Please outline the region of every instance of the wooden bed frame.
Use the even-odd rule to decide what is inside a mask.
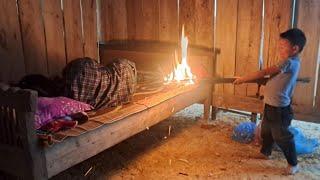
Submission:
[[[37,99],[37,94],[35,91],[12,88],[7,89],[2,87],[0,90],[0,105],[1,109],[0,116],[0,171],[11,175],[28,179],[47,179],[75,165],[134,135],[159,122],[167,118],[177,112],[192,104],[201,102],[208,98],[210,88],[207,84],[202,84],[197,88],[181,94],[165,101],[160,104],[124,118],[121,120],[111,124],[107,124],[97,129],[76,137],[70,137],[60,143],[55,144],[51,147],[46,148],[39,146],[33,125]]]
[[[46,148],[39,146],[35,131],[33,126],[37,104],[37,94],[35,91],[12,88],[1,86],[0,91],[0,173],[0,179],[10,179],[16,177],[24,179],[47,179],[97,154],[126,139],[167,118],[173,114],[195,103],[205,102],[205,109],[204,118],[208,118],[212,90],[210,84],[202,83],[197,88],[184,92],[157,105],[146,109],[142,111],[126,117],[114,123],[103,125],[103,126],[76,137],[70,137],[61,142]],[[208,58],[209,62],[212,59]]]

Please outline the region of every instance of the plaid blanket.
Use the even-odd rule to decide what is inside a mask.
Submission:
[[[69,63],[66,67],[63,72],[65,81],[65,95],[76,100],[87,103],[91,105],[96,108],[111,107],[118,106],[130,102],[135,89],[136,81],[136,69],[134,63],[125,59],[115,59],[110,65],[104,66],[93,60],[89,58],[80,58],[82,59],[77,59]]]

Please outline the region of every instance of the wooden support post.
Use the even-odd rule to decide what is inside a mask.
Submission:
[[[257,113],[251,113],[251,119],[250,117],[251,122],[252,122],[256,123],[258,118]]]
[[[210,98],[205,99],[204,104],[204,111],[203,118],[204,122],[209,123],[210,119],[211,119],[210,116],[211,112],[210,114],[211,106],[211,99],[212,99],[210,95]]]
[[[218,107],[212,106],[211,113],[211,118],[212,120],[216,120],[217,116],[217,112],[219,111]]]
[[[203,122],[208,124],[211,119],[211,114],[210,110],[211,112],[212,98],[212,94],[213,88],[211,84],[210,83],[206,83],[206,85],[205,85],[207,90],[206,93],[207,91],[207,96],[203,103],[204,105]]]

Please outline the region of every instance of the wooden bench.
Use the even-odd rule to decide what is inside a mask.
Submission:
[[[5,176],[13,175],[25,179],[47,179],[75,165],[134,135],[159,122],[167,118],[177,112],[192,104],[204,101],[208,96],[210,88],[207,84],[202,84],[196,88],[178,95],[163,102],[155,106],[151,107],[110,124],[103,125],[103,126],[76,137],[70,137],[61,142],[46,148],[39,146],[33,125],[37,103],[37,92],[29,90],[23,90],[16,88],[1,88],[0,91],[0,118],[0,171],[5,173]]]

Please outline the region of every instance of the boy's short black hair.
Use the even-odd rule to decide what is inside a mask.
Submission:
[[[297,28],[292,28],[280,34],[280,37],[284,39],[286,39],[293,45],[297,45],[299,48],[299,54],[302,51],[306,43],[306,38],[304,32]]]

